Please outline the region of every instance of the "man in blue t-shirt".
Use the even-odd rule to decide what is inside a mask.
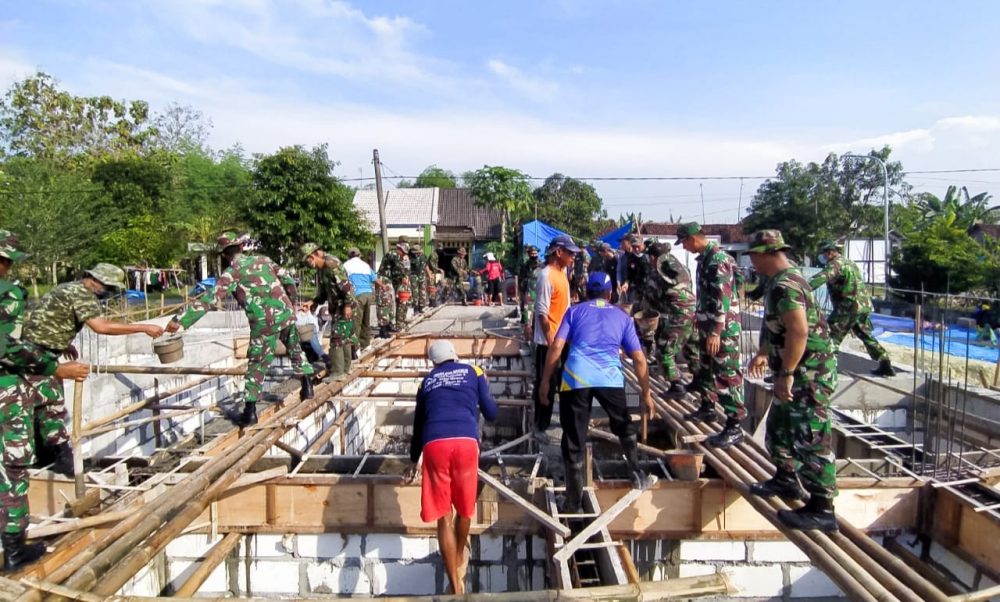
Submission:
[[[641,389],[641,398],[644,409],[652,419],[654,410],[650,391],[646,358],[636,332],[632,318],[610,301],[613,280],[604,272],[592,272],[587,283],[588,301],[572,307],[566,313],[548,350],[539,398],[546,402],[550,380],[565,346],[569,344],[569,352],[564,364],[560,394],[560,422],[563,429],[562,448],[566,477],[566,494],[561,513],[580,513],[584,477],[582,451],[586,442],[593,398],[597,399],[609,417],[611,431],[620,438],[634,487],[640,487],[643,479],[638,466],[636,430],[628,411],[624,375],[619,354],[622,350],[632,358]]]

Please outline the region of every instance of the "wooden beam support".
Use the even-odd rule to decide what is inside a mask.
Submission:
[[[559,522],[554,518],[540,509],[536,505],[525,499],[496,479],[491,475],[480,469],[478,472],[479,478],[489,485],[499,493],[517,505],[529,515],[548,529],[555,532],[564,537],[568,537],[571,533],[569,528]]]
[[[237,533],[227,533],[222,540],[215,544],[191,575],[175,592],[175,597],[190,597],[194,595],[212,572],[239,543],[241,536]]]
[[[641,489],[631,489],[613,505],[605,511],[599,517],[592,521],[555,553],[554,558],[561,561],[566,561],[585,543],[594,535],[605,528],[637,499],[647,488]],[[656,478],[651,476],[651,484],[656,482]]]

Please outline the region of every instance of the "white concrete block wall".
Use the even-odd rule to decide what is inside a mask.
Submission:
[[[789,566],[788,571],[790,586],[789,596],[794,599],[820,597],[836,597],[842,595],[838,587],[827,575],[817,568],[801,566]]]
[[[730,578],[734,586],[738,589],[735,597],[780,598],[784,595],[785,579],[783,566],[779,564],[772,565],[752,566],[733,566],[727,567],[723,570]]]
[[[680,553],[682,561],[745,561],[747,555],[745,542],[739,541],[692,540],[681,542]]]

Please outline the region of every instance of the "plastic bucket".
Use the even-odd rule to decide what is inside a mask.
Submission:
[[[297,326],[298,335],[301,342],[307,342],[311,340],[315,330],[314,324],[303,324]]]
[[[618,305],[626,314],[631,315],[632,315],[632,304],[628,303],[619,303]]]
[[[399,291],[397,297],[399,302],[406,302],[410,301],[411,297],[411,292],[407,291]]]
[[[650,310],[642,310],[634,316],[637,329],[640,335],[655,333],[657,328],[660,315],[658,312]]]
[[[168,364],[178,361],[184,357],[183,348],[183,339],[178,336],[164,339],[153,343],[153,351],[158,356],[159,360],[162,364]]]
[[[679,480],[684,481],[693,481],[698,479],[702,471],[704,454],[700,452],[695,452],[687,450],[666,450],[666,462],[669,470],[672,475]]]

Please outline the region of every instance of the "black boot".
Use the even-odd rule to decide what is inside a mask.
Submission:
[[[312,398],[314,394],[312,379],[312,375],[302,375],[301,379],[300,400],[304,400]]]
[[[239,420],[239,426],[246,427],[254,425],[258,423],[258,419],[256,411],[256,403],[245,402],[243,410]]]
[[[879,367],[871,372],[874,376],[888,377],[896,376],[896,372],[892,366],[890,358],[884,358],[879,361]]]
[[[38,543],[26,544],[26,533],[21,533],[13,534],[4,532],[0,536],[4,553],[4,572],[10,573],[41,558],[46,552],[46,546],[42,543]]]
[[[799,484],[795,474],[779,468],[774,477],[764,482],[751,484],[749,489],[751,494],[762,497],[770,497],[777,496],[791,500],[806,500],[807,494]]]
[[[559,509],[560,514],[580,514],[582,511],[582,498],[584,478],[583,475],[583,463],[564,463],[565,477],[565,495],[562,504]]]
[[[645,474],[641,469],[638,462],[638,453],[636,436],[634,435],[621,439],[624,454],[629,473],[629,478],[633,488],[640,489],[642,488],[646,478]]]
[[[679,379],[675,379],[670,381],[670,387],[667,392],[672,395],[681,396],[685,395],[687,391],[685,384]]]
[[[702,400],[701,405],[698,410],[685,415],[684,419],[688,421],[696,421],[709,423],[713,423],[717,421],[718,417],[712,402],[707,400]]]
[[[50,469],[53,472],[69,477],[75,476],[73,450],[68,442],[64,442],[52,447],[55,454],[55,459]]]
[[[810,530],[815,529],[828,533],[839,531],[834,512],[832,498],[822,498],[816,495],[812,495],[806,505],[796,510],[778,510],[778,519],[787,527],[799,530]]]
[[[742,442],[744,436],[738,420],[734,417],[730,416],[727,420],[723,430],[707,439],[707,444],[713,447],[722,449],[727,448]]]

